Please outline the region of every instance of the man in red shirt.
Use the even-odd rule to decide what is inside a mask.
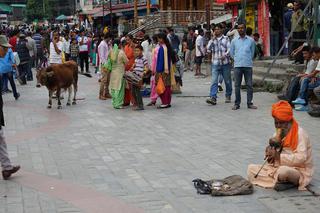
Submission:
[[[14,30],[13,32],[12,30],[11,38],[10,36],[9,43],[12,47],[13,48],[11,48],[14,53],[15,51],[15,49],[19,35],[20,32],[18,30]]]

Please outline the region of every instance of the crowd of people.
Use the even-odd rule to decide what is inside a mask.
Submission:
[[[239,110],[241,103],[241,86],[243,77],[246,85],[247,101],[247,109],[258,109],[253,103],[253,60],[262,58],[264,49],[259,35],[243,23],[238,23],[228,28],[225,23],[211,25],[211,30],[199,27],[189,27],[187,33],[180,37],[176,34],[173,28],[169,28],[151,36],[142,31],[135,35],[127,34],[117,37],[108,31],[94,33],[83,28],[64,29],[55,27],[49,28],[38,27],[30,29],[21,29],[17,28],[0,32],[0,65],[2,88],[3,93],[11,92],[7,86],[10,81],[13,95],[16,100],[20,97],[13,78],[17,78],[21,85],[26,85],[28,81],[33,81],[33,68],[39,68],[72,60],[76,62],[80,68],[79,73],[91,77],[90,64],[94,67],[94,71],[99,77],[99,90],[98,99],[103,100],[111,99],[113,109],[122,109],[131,105],[133,110],[139,111],[144,110],[143,96],[151,96],[147,106],[156,106],[158,98],[162,102],[156,108],[162,109],[171,108],[171,98],[173,93],[181,93],[184,72],[193,72],[197,78],[206,77],[201,66],[205,60],[210,60],[212,81],[209,91],[209,98],[205,101],[210,105],[216,105],[218,101],[218,92],[223,90],[222,83],[225,83],[225,103],[231,103],[233,90],[232,77],[233,72],[235,95],[233,110]],[[261,174],[272,172],[273,176],[266,180],[254,177],[260,166],[250,166],[248,170],[249,178],[255,184],[267,187],[275,187],[275,183],[288,181],[295,186],[299,185],[300,190],[305,188],[311,180],[313,170],[311,156],[311,148],[305,132],[300,128],[294,119],[290,104],[294,105],[294,109],[300,111],[306,110],[308,105],[315,109],[320,108],[320,48],[304,44],[295,49],[295,55],[302,54],[306,62],[305,73],[297,75],[291,82],[286,93],[279,98],[287,100],[279,102],[273,106],[272,114],[275,120],[275,126],[285,130],[281,137],[273,139],[284,142],[284,152],[275,150],[271,147],[266,153],[267,158],[273,166],[266,167]],[[6,144],[0,127],[0,154],[3,170],[2,174],[4,179],[8,179],[12,174],[18,171],[20,167],[11,165],[6,149]],[[309,104],[310,89],[317,97]],[[297,165],[308,170],[302,171],[296,169],[291,165]],[[306,161],[294,161],[296,156],[306,158]],[[3,115],[0,119],[0,126],[4,126]],[[299,11],[299,4],[295,3],[295,11]],[[303,151],[308,147],[308,153]],[[278,161],[278,166],[273,164]],[[293,19],[297,19],[293,13]]]

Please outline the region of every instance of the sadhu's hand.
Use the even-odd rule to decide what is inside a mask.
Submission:
[[[274,148],[270,146],[269,145],[266,149],[265,158],[267,159],[268,163],[273,164],[276,162],[279,162],[280,160],[280,152],[279,152]]]
[[[169,70],[167,68],[165,71],[166,74],[169,74]]]

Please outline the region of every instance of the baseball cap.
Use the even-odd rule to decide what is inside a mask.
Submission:
[[[7,47],[7,48],[11,48],[12,46],[9,44],[7,39],[6,36],[2,35],[0,35],[0,46]]]
[[[287,7],[292,9],[293,8],[293,4],[291,3],[289,3],[288,2]]]

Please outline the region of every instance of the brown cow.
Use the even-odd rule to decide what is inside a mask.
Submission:
[[[57,64],[51,65],[46,68],[42,68],[38,69],[36,77],[37,77],[37,87],[40,87],[40,84],[47,87],[49,94],[49,102],[47,108],[52,108],[52,95],[56,90],[56,94],[58,101],[58,109],[62,109],[61,105],[60,98],[61,89],[68,90],[68,99],[67,106],[71,105],[71,96],[72,90],[71,86],[73,86],[74,91],[74,95],[72,104],[75,105],[76,103],[77,84],[78,80],[78,68],[77,64],[73,61],[69,61],[63,64]]]

